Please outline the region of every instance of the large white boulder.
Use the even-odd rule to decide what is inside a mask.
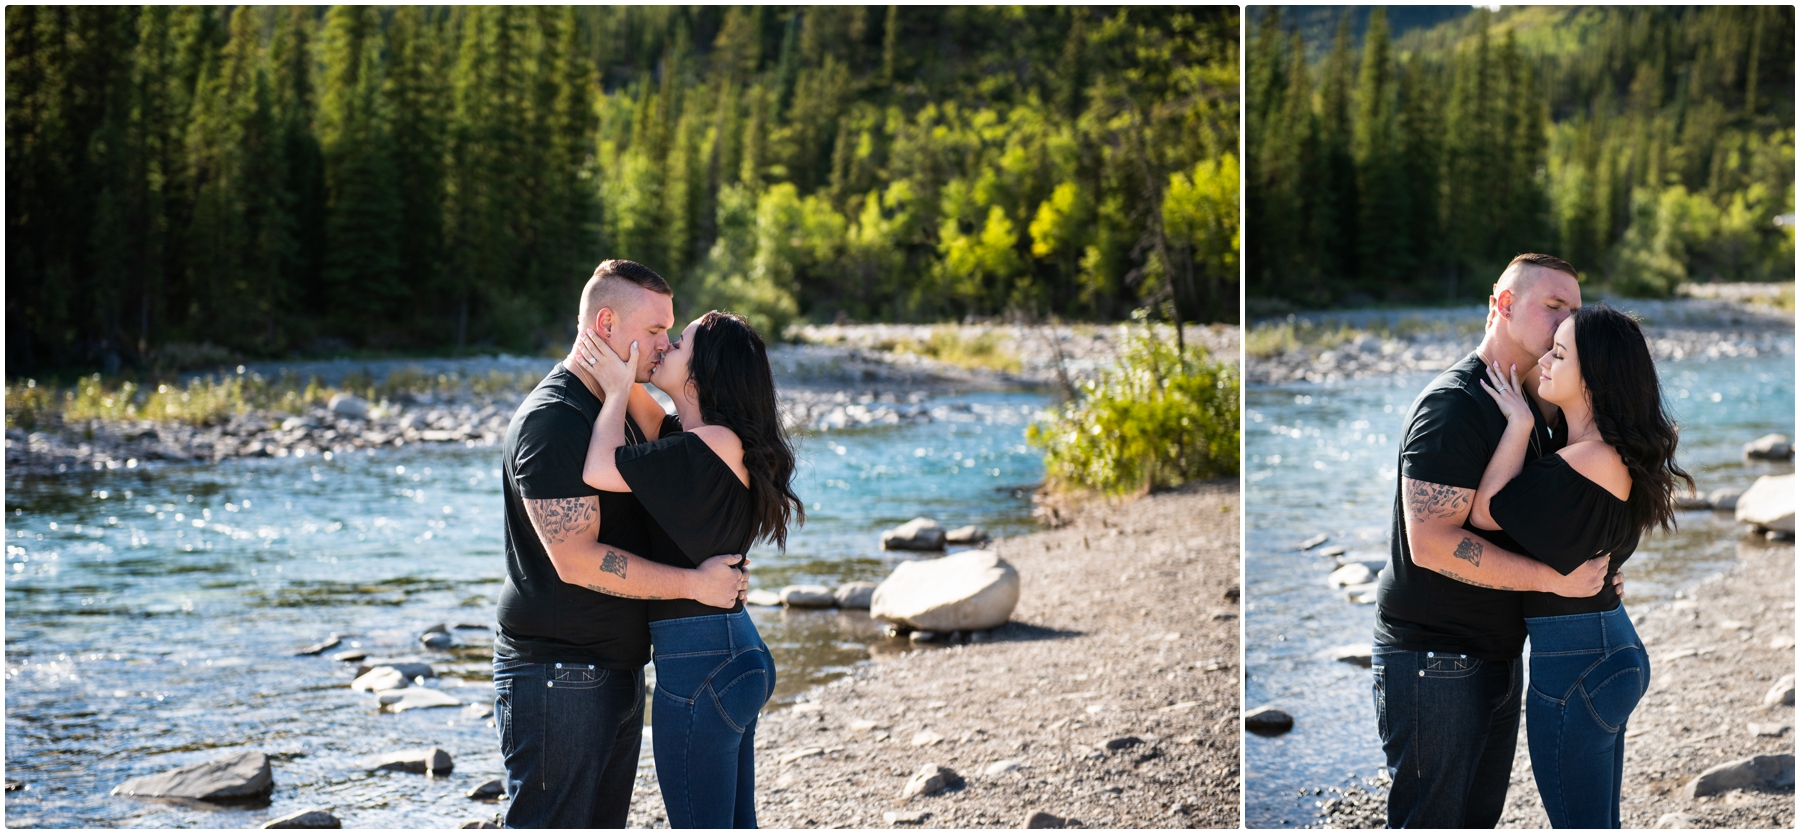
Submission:
[[[946,532],[937,521],[924,517],[919,517],[882,533],[881,538],[882,549],[894,550],[935,551],[944,549],[946,542]]]
[[[1017,570],[991,550],[973,550],[937,559],[903,562],[875,589],[871,602],[871,618],[926,631],[943,632],[990,629],[1006,623],[1019,600],[1020,582]]]
[[[1794,518],[1795,504],[1794,475],[1761,476],[1737,501],[1735,512],[1736,521],[1748,523],[1761,530],[1772,530],[1791,534],[1795,532]]]

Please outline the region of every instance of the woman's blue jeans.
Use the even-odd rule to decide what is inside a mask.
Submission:
[[[1650,678],[1649,658],[1622,604],[1608,612],[1525,619],[1530,637],[1530,674],[1526,708],[1527,738],[1535,779],[1550,822],[1557,828],[1619,828],[1625,730],[1628,719],[1647,690]]]
[[[755,828],[754,732],[760,710],[774,692],[775,670],[771,655],[746,611],[650,622],[657,679],[651,717],[652,741],[659,782],[671,828]]]

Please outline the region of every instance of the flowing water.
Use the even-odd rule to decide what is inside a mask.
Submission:
[[[1296,716],[1293,731],[1277,737],[1246,736],[1246,822],[1252,827],[1291,827],[1318,823],[1315,789],[1361,783],[1384,767],[1371,699],[1369,670],[1328,658],[1333,646],[1370,642],[1375,606],[1352,604],[1325,582],[1335,563],[1316,549],[1301,553],[1295,545],[1320,532],[1349,550],[1345,559],[1385,562],[1394,496],[1398,445],[1408,407],[1432,374],[1410,374],[1324,384],[1253,386],[1246,391],[1246,706],[1276,705]],[[1741,444],[1771,431],[1794,435],[1794,359],[1790,340],[1782,352],[1750,358],[1673,361],[1659,366],[1666,395],[1683,429],[1678,460],[1694,475],[1702,492],[1721,487],[1747,488],[1759,475],[1793,471],[1790,464],[1744,463]],[[1728,513],[1682,512],[1679,533],[1650,535],[1625,568],[1627,604],[1641,606],[1662,600],[1737,559],[1743,530]]]
[[[486,716],[453,708],[378,713],[373,697],[348,688],[355,667],[329,658],[340,649],[361,648],[377,656],[426,655],[441,676],[430,684],[469,704],[492,704],[490,626],[503,575],[499,447],[442,444],[337,455],[260,459],[15,479],[6,488],[6,777],[26,784],[6,797],[6,824],[16,827],[246,827],[304,807],[327,807],[353,827],[445,827],[495,813],[497,806],[463,798],[470,786],[502,773],[496,736]],[[878,530],[923,514],[952,527],[978,523],[997,536],[1029,530],[1029,493],[1042,478],[1042,459],[1024,445],[1022,429],[1047,402],[1033,393],[982,393],[930,400],[932,421],[802,436],[797,490],[807,504],[808,523],[791,536],[786,554],[754,547],[753,588],[883,578],[900,557],[878,549]],[[897,647],[861,612],[752,610],[781,672],[777,704]],[[270,808],[205,808],[110,797],[108,791],[122,781],[246,749],[262,750],[273,758],[276,786]],[[439,745],[456,757],[450,778],[364,772],[353,765],[361,754]],[[419,650],[418,633],[439,621],[456,625],[457,648],[436,653]],[[342,646],[315,657],[294,657],[294,651],[333,632],[346,633]]]

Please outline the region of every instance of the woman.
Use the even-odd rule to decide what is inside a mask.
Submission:
[[[624,425],[639,353],[635,342],[624,362],[591,331],[583,333],[573,365],[605,394],[586,459],[582,479],[597,490],[633,492],[669,538],[649,558],[691,567],[719,554],[743,554],[758,539],[784,548],[789,525],[804,523],[804,508],[791,486],[796,460],[780,423],[773,381],[763,341],[740,316],[714,311],[694,321],[674,340],[650,379],[674,400],[683,431],[646,443],[625,447]],[[650,601],[650,627],[657,681],[652,713],[652,735],[658,778],[672,828],[756,828],[753,741],[758,714],[774,690],[775,671],[771,656],[741,602],[725,610],[690,600]]]
[[[1535,777],[1549,819],[1555,827],[1619,828],[1624,737],[1628,718],[1649,686],[1649,659],[1610,581],[1646,532],[1655,527],[1674,529],[1673,491],[1678,477],[1692,489],[1693,479],[1674,462],[1678,431],[1665,410],[1653,361],[1637,322],[1617,310],[1598,305],[1580,308],[1557,329],[1551,350],[1539,360],[1538,398],[1562,410],[1567,441],[1558,452],[1521,465],[1533,428],[1532,410],[1521,392],[1515,366],[1509,376],[1493,365],[1483,386],[1508,417],[1508,427],[1479,485],[1470,517],[1475,528],[1506,531],[1534,557],[1566,575],[1597,554],[1611,554],[1607,582],[1593,598],[1573,599],[1542,593],[1525,594],[1525,620],[1530,638],[1530,689],[1526,705],[1527,737]]]

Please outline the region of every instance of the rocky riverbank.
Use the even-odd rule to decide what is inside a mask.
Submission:
[[[199,425],[178,421],[53,419],[29,429],[9,424],[5,439],[7,469],[14,474],[53,474],[78,469],[130,469],[165,462],[216,461],[233,457],[304,457],[415,443],[496,444],[525,394],[554,365],[554,358],[502,357],[447,359],[251,363],[222,373],[220,378],[246,374],[268,380],[313,381],[319,389],[349,388],[363,393],[332,407],[317,398],[301,409],[250,409]],[[950,411],[929,401],[939,396],[972,391],[1062,387],[1063,380],[1080,380],[1110,365],[1126,332],[1121,326],[849,325],[801,328],[796,334],[802,342],[774,346],[769,355],[780,388],[782,417],[790,430],[828,430],[946,419]],[[1188,326],[1185,337],[1225,359],[1238,354],[1238,328]],[[960,361],[980,345],[989,364],[967,365],[929,355],[927,347]],[[1174,335],[1164,325],[1158,338]]]
[[[1060,528],[996,542],[994,546],[1021,576],[1021,598],[1010,623],[966,644],[875,654],[875,661],[798,702],[767,711],[758,729],[759,822],[766,827],[1021,827],[1036,813],[1039,827],[1057,819],[1072,827],[1235,827],[1239,820],[1238,490],[1235,484],[1213,482],[1148,496],[1124,506],[1085,506]],[[667,825],[652,771],[644,768],[634,800],[633,825]],[[938,788],[918,779],[925,792],[905,800],[901,792],[923,768],[948,768]]]
[[[1251,383],[1326,382],[1408,372],[1437,372],[1449,367],[1476,347],[1481,339],[1485,306],[1455,308],[1348,310],[1301,314],[1254,323],[1246,337],[1245,380]],[[1766,355],[1794,355],[1794,320],[1792,311],[1755,303],[1756,296],[1744,298],[1727,294],[1720,297],[1689,297],[1666,300],[1630,299],[1597,299],[1640,316],[1656,359],[1713,358]]]
[[[1652,661],[1651,689],[1632,716],[1627,732],[1621,823],[1628,828],[1794,828],[1795,812],[1792,768],[1795,712],[1791,693],[1783,704],[1766,705],[1765,698],[1785,675],[1790,694],[1795,670],[1795,546],[1747,536],[1738,546],[1738,561],[1730,568],[1685,591],[1673,601],[1634,612],[1634,620]],[[1787,786],[1752,785],[1698,798],[1693,796],[1693,781],[1709,768],[1759,755],[1788,755]],[[1548,828],[1531,770],[1522,731],[1503,826]]]
[[[1737,546],[1737,563],[1663,603],[1632,610],[1652,663],[1652,687],[1633,715],[1628,728],[1621,812],[1625,828],[1794,828],[1795,808],[1792,774],[1795,717],[1793,700],[1795,602],[1794,545],[1747,534]],[[1378,828],[1383,826],[1385,783],[1379,781],[1320,791],[1320,827]],[[1786,783],[1752,784],[1696,798],[1694,781],[1711,768],[1755,757],[1788,755]],[[1522,725],[1502,827],[1547,828]],[[1783,704],[1779,689],[1789,692]]]

